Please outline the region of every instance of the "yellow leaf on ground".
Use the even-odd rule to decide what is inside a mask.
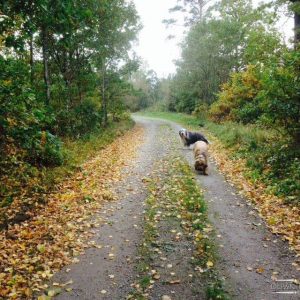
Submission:
[[[214,266],[214,263],[211,261],[207,261],[206,265],[207,265],[208,268],[210,268]]]

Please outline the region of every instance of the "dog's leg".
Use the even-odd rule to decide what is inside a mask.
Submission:
[[[206,175],[208,175],[208,167],[205,167],[203,174]]]

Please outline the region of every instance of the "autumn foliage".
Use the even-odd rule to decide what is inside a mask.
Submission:
[[[259,114],[259,107],[257,107],[255,99],[261,89],[261,82],[257,73],[255,66],[249,65],[247,69],[243,72],[232,74],[229,82],[224,83],[222,86],[221,91],[218,95],[218,100],[211,105],[210,110],[210,116],[212,120],[217,122],[228,121],[240,121],[244,123],[253,122]]]
[[[300,139],[300,108],[298,96],[300,88],[300,84],[298,76],[300,61],[300,56],[298,51],[291,50],[284,53],[280,58],[274,57],[270,60],[268,64],[260,65],[249,65],[244,71],[232,74],[230,81],[224,84],[221,91],[218,95],[217,101],[213,103],[210,109],[210,115],[211,119],[217,122],[228,121],[240,122],[246,124],[253,123],[267,127],[275,128],[283,134],[287,134],[293,139],[295,143],[299,143]]]
[[[45,193],[45,178],[57,167],[71,165],[68,151],[61,140],[71,140],[86,139],[94,132],[104,132],[111,121],[117,121],[122,118],[126,108],[122,102],[128,86],[126,75],[138,66],[131,62],[127,54],[139,28],[138,18],[134,5],[125,1],[116,1],[102,2],[92,0],[84,4],[77,0],[55,1],[44,0],[42,1],[5,1],[0,3],[0,208],[9,207],[13,202],[22,199],[29,212],[35,205],[33,198],[40,198],[39,202],[43,202],[43,193]],[[0,217],[0,228],[7,227],[6,219],[10,219],[11,215],[3,214],[1,208]],[[121,67],[118,63],[121,59],[124,62]]]
[[[60,185],[58,189],[49,195],[47,204],[38,206],[31,210],[31,219],[12,226],[6,231],[0,232],[0,297],[8,299],[31,299],[41,291],[49,287],[44,282],[52,277],[55,272],[68,263],[77,261],[72,257],[80,254],[86,247],[98,247],[92,243],[87,243],[91,234],[90,228],[100,226],[101,218],[90,218],[102,206],[105,201],[113,201],[115,197],[109,186],[121,179],[121,169],[127,165],[135,154],[135,150],[141,141],[142,129],[138,127],[126,135],[118,139],[94,157],[81,166],[82,170]],[[10,208],[13,212],[18,204],[16,200]],[[134,137],[136,143],[131,142]],[[124,147],[119,147],[120,143]]]

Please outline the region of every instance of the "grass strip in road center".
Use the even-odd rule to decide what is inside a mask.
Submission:
[[[214,231],[208,220],[206,205],[201,190],[195,180],[195,176],[190,167],[181,157],[176,156],[167,160],[159,161],[151,177],[144,179],[148,186],[150,195],[147,200],[147,207],[145,213],[144,238],[139,250],[139,263],[137,267],[139,272],[139,278],[133,285],[133,291],[126,299],[144,299],[161,297],[165,295],[173,299],[180,297],[191,299],[198,297],[209,299],[228,299],[215,267],[216,263],[216,251],[213,241]]]

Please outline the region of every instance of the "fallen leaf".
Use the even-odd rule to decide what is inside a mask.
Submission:
[[[207,265],[208,268],[210,268],[214,266],[214,263],[211,261],[207,261],[206,265]]]
[[[39,295],[37,299],[40,300],[51,300],[52,297],[45,295],[41,295],[40,297]]]
[[[40,253],[44,253],[46,249],[44,244],[39,244],[38,243],[37,248]]]
[[[264,272],[264,268],[260,267],[256,269],[256,272],[260,274],[262,274]]]
[[[179,280],[172,280],[167,282],[170,284],[180,284],[181,281]]]
[[[59,294],[59,292],[60,294],[62,290],[59,288],[55,288],[48,290],[47,294],[49,297],[53,297]]]
[[[160,275],[158,274],[154,274],[153,277],[153,279],[157,280],[160,279]]]

